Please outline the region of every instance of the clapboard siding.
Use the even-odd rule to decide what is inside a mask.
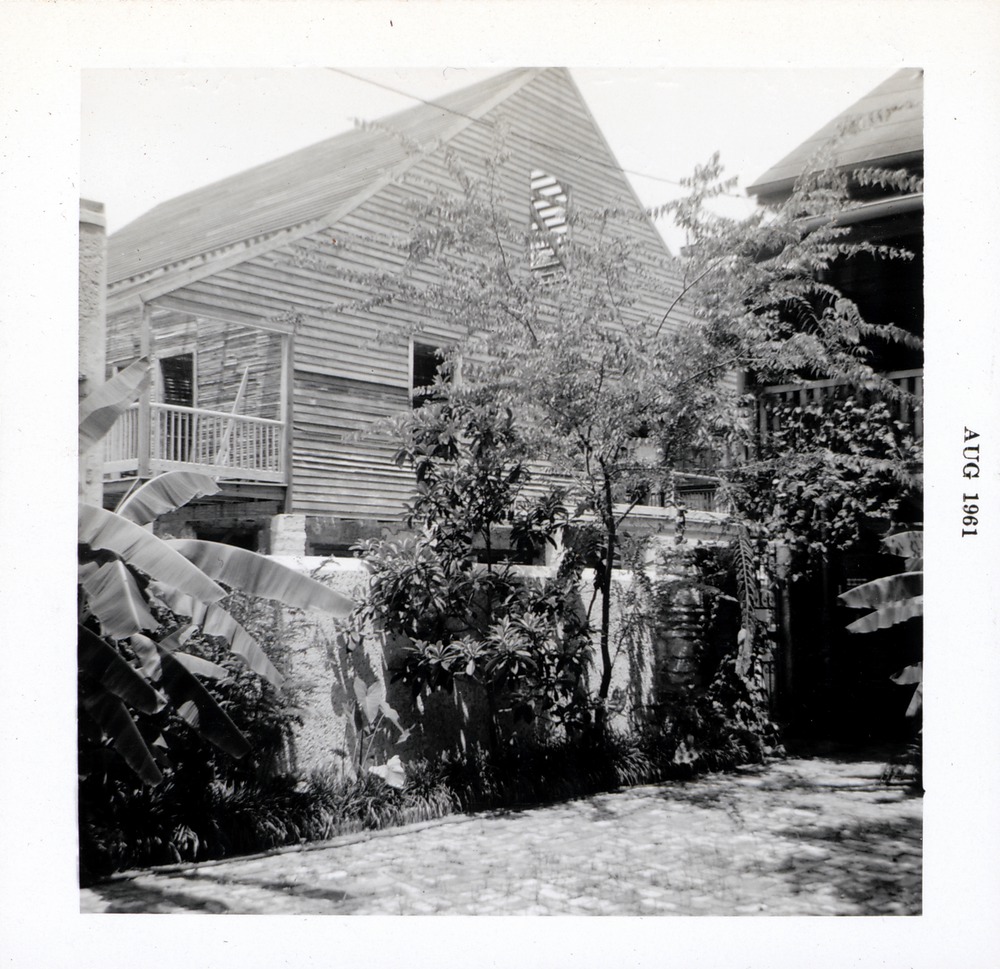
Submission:
[[[247,326],[198,317],[194,314],[156,308],[150,320],[152,355],[156,360],[183,354],[193,354],[195,358],[195,406],[210,410],[230,411],[234,406],[245,371],[247,382],[239,413],[248,416],[280,419],[280,397],[281,338],[279,334],[257,330]],[[120,368],[140,357],[140,318],[138,313],[122,313],[108,320],[108,368]],[[153,400],[161,399],[158,371],[154,370]]]
[[[352,380],[298,369],[295,375],[295,414],[293,444],[293,494],[294,512],[365,518],[398,519],[403,512],[403,502],[412,491],[412,475],[396,467],[393,459],[397,448],[388,433],[380,429],[380,423],[404,412],[409,406],[409,390],[363,380]]]
[[[509,132],[507,147],[513,155],[495,183],[514,232],[527,238],[530,226],[530,171],[547,171],[570,189],[571,211],[582,213],[616,207],[635,214],[626,224],[613,230],[636,244],[636,260],[653,280],[624,313],[625,325],[661,319],[680,287],[666,267],[667,252],[653,225],[641,216],[641,208],[565,70],[514,71],[451,97],[445,110],[423,106],[386,120],[382,128],[361,129],[158,207],[147,219],[145,231],[160,230],[162,238],[148,241],[137,224],[115,235],[112,256],[120,292],[141,291],[141,273],[153,267],[179,265],[186,259],[220,247],[215,270],[166,269],[179,275],[176,293],[188,303],[251,318],[295,320],[291,511],[349,518],[399,519],[413,486],[411,472],[394,466],[395,443],[380,429],[382,422],[409,409],[410,339],[442,346],[461,341],[463,327],[430,318],[422,308],[402,302],[368,305],[379,290],[376,275],[402,272],[406,263],[405,241],[416,203],[428,199],[435,190],[458,191],[443,148],[428,150],[437,137],[468,172],[482,173],[501,125]],[[223,407],[246,366],[252,363],[252,399],[263,417],[279,406],[280,338],[190,317],[158,315],[154,325],[172,340],[195,338],[207,382],[198,395],[213,393],[214,406]],[[108,336],[116,354],[136,356],[135,321],[116,315]],[[416,283],[433,281],[429,267],[410,268]],[[264,246],[259,241],[294,226],[305,227]],[[388,128],[422,144],[420,151],[385,132]],[[140,246],[139,256],[121,255],[122,244]],[[232,256],[241,244],[254,245],[242,259]],[[587,241],[586,228],[572,227],[581,242]]]

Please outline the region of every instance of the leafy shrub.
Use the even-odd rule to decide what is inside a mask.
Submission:
[[[99,730],[86,717],[79,720],[79,777],[78,800],[82,878],[128,867],[218,856],[251,849],[246,846],[297,840],[289,800],[294,801],[294,784],[285,777],[293,729],[301,721],[289,688],[278,689],[252,672],[219,641],[197,635],[184,646],[190,655],[218,665],[227,675],[204,684],[213,699],[248,740],[251,753],[238,760],[229,757],[197,732],[169,706],[155,714],[135,714],[136,727],[158,758],[164,781],[155,787],[144,784],[104,740]]]
[[[767,406],[776,426],[761,445],[758,460],[731,472],[732,495],[741,513],[764,528],[769,537],[792,548],[796,570],[809,572],[827,551],[862,548],[871,522],[876,519],[889,521],[908,516],[920,486],[914,470],[919,467],[921,450],[905,423],[897,419],[892,403],[882,399],[866,399],[845,387],[840,392],[801,404],[797,401],[779,401]]]
[[[570,520],[560,491],[551,492],[536,500],[523,491],[530,478],[525,445],[510,411],[489,395],[458,391],[442,386],[440,396],[404,419],[398,462],[413,467],[418,491],[409,505],[409,525],[420,530],[415,536],[364,542],[356,548],[372,573],[367,595],[354,614],[353,635],[358,643],[371,627],[408,639],[401,661],[393,670],[393,679],[409,685],[416,699],[435,691],[453,691],[458,681],[470,683],[486,697],[491,743],[497,749],[518,723],[542,720],[573,730],[586,723],[588,712],[584,681],[589,662],[588,624],[578,607],[578,584],[584,561],[568,555],[555,578],[544,584],[523,580],[493,548],[497,528],[506,526],[516,557],[534,556]]]

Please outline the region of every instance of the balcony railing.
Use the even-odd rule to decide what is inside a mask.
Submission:
[[[778,416],[773,405],[778,402],[804,405],[821,401],[827,398],[849,393],[849,385],[843,381],[830,379],[791,384],[770,386],[763,389],[760,396],[758,411],[758,429],[762,439],[767,438],[771,432],[778,429]],[[884,377],[920,402],[923,392],[923,369],[914,369],[885,373]],[[917,439],[922,439],[923,429],[922,407],[906,400],[892,402],[898,419],[908,425]]]
[[[172,469],[198,470],[219,477],[259,482],[282,483],[286,482],[285,451],[285,426],[282,421],[153,402],[150,406],[149,455],[140,455],[144,435],[140,433],[140,406],[135,404],[123,414],[105,440],[105,474],[111,476],[138,473],[143,462],[139,457],[147,457],[149,473],[153,474]]]

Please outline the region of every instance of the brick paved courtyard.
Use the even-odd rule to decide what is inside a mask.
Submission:
[[[356,836],[261,856],[131,874],[81,891],[81,911],[88,913],[137,913],[602,915],[912,915],[921,913],[921,798],[879,783],[882,762],[793,759],[732,774],[648,786],[538,808],[458,817],[378,833],[362,841]]]

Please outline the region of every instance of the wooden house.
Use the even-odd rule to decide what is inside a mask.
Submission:
[[[404,411],[434,365],[436,351],[456,336],[434,319],[420,319],[403,304],[372,305],[354,275],[329,271],[341,259],[346,270],[391,272],[402,258],[397,247],[377,241],[402,234],[421,185],[445,184],[451,177],[445,153],[452,153],[473,170],[482,169],[499,122],[506,126],[510,158],[502,171],[504,201],[513,217],[554,234],[564,230],[568,206],[642,208],[566,69],[548,68],[511,70],[432,103],[423,103],[159,205],[108,238],[108,367],[119,367],[144,354],[154,361],[155,380],[147,394],[117,425],[107,443],[104,492],[108,503],[138,478],[171,468],[199,468],[219,478],[222,494],[189,507],[165,527],[269,551],[344,554],[354,540],[400,519],[413,482],[393,461],[393,442],[366,433],[376,421]],[[663,313],[677,289],[664,266],[665,247],[653,224],[641,218],[630,225],[657,282],[641,298],[646,313]],[[708,499],[710,484],[694,479],[687,484],[693,506]],[[533,267],[546,270],[546,245],[530,252]],[[409,337],[386,341],[394,326]],[[645,516],[664,518],[664,508],[650,508]],[[369,241],[344,247],[345,239]]]
[[[796,181],[830,144],[834,166],[847,170],[874,168],[905,171],[915,176],[923,176],[923,75],[920,69],[901,69],[835,118],[761,175],[747,190],[763,206],[780,202],[789,197]],[[872,188],[851,190],[858,204],[836,218],[839,224],[851,227],[849,239],[893,247],[912,253],[913,259],[844,259],[832,265],[825,279],[857,304],[864,318],[873,324],[894,324],[918,336],[923,337],[923,192],[901,193]],[[923,392],[923,362],[921,350],[884,342],[871,345],[872,364],[893,382],[919,398]],[[821,380],[762,388],[765,411],[768,399],[784,398],[813,399],[836,390],[837,381]],[[922,437],[922,416],[919,408],[902,407],[900,416]]]
[[[902,560],[879,553],[879,537],[890,523],[873,515],[870,533],[857,549],[826,555],[821,575],[785,585],[780,599],[781,633],[777,678],[783,716],[805,732],[854,741],[901,739],[908,727],[903,714],[910,696],[888,678],[920,651],[912,631],[904,627],[878,634],[884,640],[875,644],[865,636],[852,636],[843,629],[856,616],[839,604],[836,596],[851,586],[903,569]],[[869,168],[903,170],[914,176],[923,176],[923,75],[920,69],[901,69],[817,131],[813,136],[771,167],[747,189],[763,206],[782,201],[833,138],[833,164],[847,171]],[[853,188],[855,204],[836,219],[851,230],[848,240],[889,246],[911,252],[913,259],[841,259],[831,266],[825,279],[856,303],[866,321],[894,325],[923,337],[923,193]],[[872,366],[916,398],[918,403],[899,402],[895,415],[920,443],[922,439],[923,358],[921,349],[878,341],[869,345]],[[774,416],[771,405],[776,401],[817,402],[832,394],[854,393],[839,381],[827,379],[757,387],[760,435],[766,436]],[[922,520],[921,496],[905,494],[897,518],[914,524]]]

